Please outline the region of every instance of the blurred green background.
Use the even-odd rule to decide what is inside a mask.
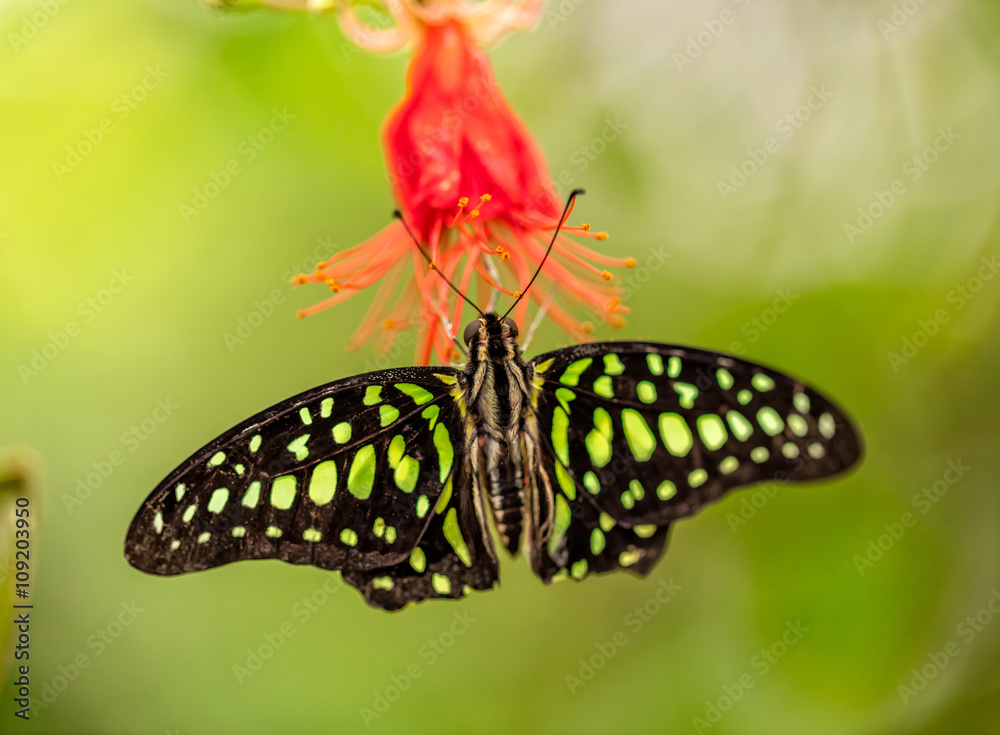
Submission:
[[[736,351],[808,378],[847,405],[866,433],[870,453],[858,473],[828,484],[735,494],[674,528],[669,553],[646,580],[621,575],[545,587],[522,560],[504,560],[502,587],[455,604],[427,603],[393,616],[372,609],[335,574],[273,562],[240,564],[186,577],[158,579],[133,571],[122,558],[122,540],[132,515],[155,484],[188,454],[239,420],[298,391],[379,366],[412,362],[412,344],[381,358],[369,349],[347,354],[343,345],[371,301],[369,293],[303,322],[294,313],[324,296],[322,287],[291,288],[288,277],[383,227],[392,209],[378,136],[379,123],[402,92],[406,55],[378,59],[352,50],[333,19],[264,12],[220,16],[191,1],[38,0],[0,7],[0,446],[25,445],[40,453],[46,475],[33,533],[32,694],[50,699],[28,724],[14,719],[9,676],[0,707],[0,731],[175,733],[271,732],[996,733],[1000,727],[1000,464],[996,397],[1000,336],[1000,15],[990,2],[693,2],[569,0],[551,5],[537,32],[512,36],[493,53],[499,80],[544,149],[555,176],[589,190],[576,213],[612,234],[605,247],[643,262],[660,249],[671,256],[626,301],[634,312],[624,330],[597,336],[670,341]],[[185,218],[180,207],[234,159],[241,171],[198,215]],[[242,344],[227,345],[223,337],[269,299],[275,308]],[[295,116],[251,161],[249,143],[278,109]],[[281,646],[248,677],[251,654],[270,639]],[[547,325],[531,352],[563,343]],[[88,495],[78,483],[112,466]],[[655,593],[671,583],[677,591],[661,606]]]

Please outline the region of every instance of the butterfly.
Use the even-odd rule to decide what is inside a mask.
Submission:
[[[857,465],[863,453],[861,435],[841,408],[811,386],[768,367],[728,355],[690,347],[644,342],[589,343],[552,351],[525,361],[518,343],[518,327],[511,318],[488,311],[469,324],[463,335],[469,354],[465,367],[431,366],[390,369],[339,380],[289,398],[244,421],[198,450],[165,478],[139,508],[125,537],[125,557],[134,568],[156,575],[178,575],[248,559],[275,559],[338,571],[372,606],[393,611],[430,598],[461,598],[473,590],[489,590],[499,581],[499,564],[491,524],[503,549],[514,555],[523,549],[535,574],[546,583],[624,569],[640,575],[648,573],[664,551],[670,525],[734,489],[772,480],[804,481],[830,477]]]

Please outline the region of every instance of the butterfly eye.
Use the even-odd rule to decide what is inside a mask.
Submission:
[[[511,319],[507,317],[502,317],[502,323],[507,326],[509,330],[512,337],[516,339],[519,333],[518,328],[515,322]]]
[[[463,336],[463,339],[466,344],[471,346],[471,342],[478,333],[481,326],[481,321],[477,319],[469,323],[465,328]]]

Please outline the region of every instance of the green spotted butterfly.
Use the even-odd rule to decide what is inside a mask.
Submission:
[[[830,477],[855,465],[863,453],[860,435],[842,410],[813,388],[771,369],[730,356],[685,347],[650,343],[595,343],[566,348],[523,361],[513,320],[489,312],[470,324],[464,335],[471,352],[464,370],[442,366],[385,370],[337,381],[290,398],[245,421],[196,452],[157,486],[135,515],[125,541],[125,556],[134,567],[156,575],[176,575],[247,559],[275,559],[338,571],[374,606],[392,611],[428,598],[461,598],[471,590],[487,590],[498,582],[498,562],[489,521],[491,517],[505,550],[513,554],[523,547],[535,573],[545,582],[618,570],[646,574],[664,551],[669,525],[733,489],[777,478],[793,481]]]

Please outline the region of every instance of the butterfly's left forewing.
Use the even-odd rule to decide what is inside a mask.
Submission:
[[[134,567],[153,574],[170,575],[214,567],[238,560],[272,558],[329,569],[374,570],[405,562],[434,522],[445,488],[453,486],[456,466],[466,461],[464,418],[454,395],[458,373],[449,368],[411,368],[363,375],[325,385],[292,398],[254,416],[202,448],[166,478],[144,502],[132,522],[125,543],[125,556]]]
[[[777,371],[734,357],[686,347],[648,343],[594,343],[548,353],[532,360],[537,391],[534,419],[541,448],[536,491],[538,511],[532,522],[533,567],[545,580],[560,569],[600,571],[623,567],[642,572],[662,553],[667,526],[734,488],[769,481],[783,482],[823,478],[847,470],[861,458],[861,439],[844,412],[818,391]]]

